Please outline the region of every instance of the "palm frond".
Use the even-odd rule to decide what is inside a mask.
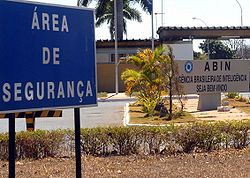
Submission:
[[[134,8],[132,8],[129,6],[127,6],[124,10],[124,17],[127,19],[136,21],[141,22],[142,22],[141,14],[140,11]]]
[[[109,24],[111,14],[107,14],[97,19],[96,23],[96,27],[100,27],[103,23],[105,23],[106,20]]]
[[[77,2],[77,6],[84,6],[85,7],[89,5],[92,1],[93,0],[78,0]]]

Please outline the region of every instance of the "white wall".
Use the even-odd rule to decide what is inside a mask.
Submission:
[[[113,48],[100,48],[96,50],[96,57],[97,63],[110,63],[111,61],[111,57],[112,53],[114,56],[115,52],[115,49]],[[118,52],[119,56],[121,54],[134,55],[138,52],[138,48],[118,48]]]
[[[169,44],[168,45],[172,47],[173,51],[173,55],[174,55],[176,60],[193,60],[193,46],[192,41],[187,41],[189,42],[181,42]]]
[[[174,55],[176,60],[193,60],[193,48],[192,41],[180,41],[169,44],[172,48],[173,50],[173,55]],[[108,63],[112,62],[110,60],[111,54],[113,54],[115,53],[114,48],[99,48],[98,47],[96,56],[98,64],[99,63]],[[137,47],[133,48],[118,48],[118,54],[128,54],[132,55],[136,54],[139,50],[139,48],[135,48]]]

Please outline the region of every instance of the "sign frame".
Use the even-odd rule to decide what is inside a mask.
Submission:
[[[96,58],[96,51],[95,34],[94,15],[94,11],[90,9],[88,9],[92,11],[93,19],[93,46],[92,46],[94,51],[92,51],[94,56],[94,65],[91,67],[94,67],[94,86],[95,84],[94,93],[94,103],[91,104],[77,105],[61,107],[58,106],[54,107],[48,106],[50,107],[44,107],[40,108],[41,111],[42,110],[46,108],[65,108],[74,107],[74,113],[75,135],[75,146],[76,168],[76,177],[82,178],[81,166],[82,168],[81,159],[80,134],[81,130],[80,129],[80,107],[95,106],[97,105],[97,85]],[[38,111],[40,109],[37,108],[29,108],[31,109],[25,108],[27,109],[22,109],[2,111],[0,113],[9,113],[9,166],[9,176],[10,178],[14,178],[15,176],[15,156],[16,152],[15,137],[15,113],[13,112],[20,111],[24,111],[26,112],[31,110],[33,111],[37,109]],[[53,6],[58,8],[62,7],[65,8],[69,8],[66,6],[58,6],[49,4],[37,3],[25,2],[9,0],[7,0],[0,2],[1,3],[11,2],[18,3],[29,4],[49,6],[53,7]],[[85,10],[88,8],[83,8],[81,9]],[[2,20],[1,17],[0,15],[0,20]],[[1,48],[1,43],[0,45],[0,50]],[[79,88],[78,87],[78,92],[79,92]],[[68,7],[71,8],[73,7]],[[79,9],[81,8],[76,8]],[[71,91],[73,90],[72,88]]]
[[[21,4],[25,4],[44,7],[48,6],[51,8],[55,7],[56,8],[62,8],[67,11],[72,10],[89,11],[93,16],[93,39],[93,55],[94,61],[91,63],[95,64],[90,66],[94,68],[94,78],[92,75],[92,80],[94,80],[93,84],[92,82],[91,84],[93,92],[93,99],[91,99],[91,103],[89,104],[82,103],[78,104],[59,105],[53,106],[54,105],[46,106],[30,107],[18,108],[14,108],[4,109],[0,108],[0,113],[10,113],[23,112],[36,111],[52,109],[60,109],[84,107],[92,107],[97,106],[97,74],[96,55],[96,51],[95,32],[94,17],[95,17],[93,8],[78,7],[70,6],[45,3],[37,2],[26,1],[16,0],[6,0],[2,2],[5,3],[9,3],[7,2]],[[21,84],[24,81],[20,81]],[[22,102],[20,102],[20,105],[22,105]],[[55,100],[56,104],[57,100]],[[24,78],[27,80],[29,79]],[[46,98],[45,101],[43,102],[46,102]],[[36,92],[35,89],[34,92]],[[67,98],[64,99],[67,100]],[[25,81],[24,84],[25,86]]]
[[[175,62],[178,66],[179,73],[177,79],[179,83],[183,88],[184,93],[189,94],[209,94],[233,92],[249,92],[249,81],[250,83],[249,75],[249,71],[250,63],[248,60],[232,59],[215,59],[213,60],[175,60]]]

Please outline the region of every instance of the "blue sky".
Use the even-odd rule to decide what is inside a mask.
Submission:
[[[163,1],[163,26],[205,26],[201,21],[191,19],[195,17],[199,18],[206,22],[207,26],[240,26],[241,24],[240,16],[241,14],[240,8],[236,1],[237,0],[153,0],[154,4],[154,13],[161,13],[161,6]],[[143,21],[142,23],[134,22],[128,22],[127,31],[127,39],[140,39],[151,38],[151,16],[142,11],[142,17]],[[243,12],[243,26],[250,26],[250,0],[238,0],[242,6]],[[96,39],[109,39],[110,37],[108,27],[107,25],[104,25],[96,29]],[[42,2],[60,4],[67,5],[76,6],[78,0],[36,0]],[[154,29],[156,26],[156,22],[158,27],[162,25],[161,15],[154,16]],[[139,9],[141,9],[139,5],[134,5]],[[91,5],[94,7],[94,4]],[[154,35],[156,36],[156,32]]]

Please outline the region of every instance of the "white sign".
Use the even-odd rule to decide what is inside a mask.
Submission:
[[[249,60],[239,60],[231,59],[229,60],[191,60],[178,60],[174,61],[178,64],[179,70],[179,74],[178,79],[179,83],[183,86],[184,92],[187,94],[214,93],[227,92],[249,92]]]

